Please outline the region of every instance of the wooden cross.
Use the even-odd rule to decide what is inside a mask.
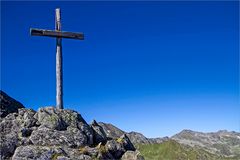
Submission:
[[[61,31],[61,23],[60,10],[58,7],[55,11],[55,30],[34,29],[32,27],[30,30],[31,35],[34,36],[42,36],[55,37],[56,39],[56,62],[56,107],[59,109],[63,109],[63,80],[62,61],[62,38],[66,38],[82,40],[84,39],[84,37],[83,33],[65,32]]]

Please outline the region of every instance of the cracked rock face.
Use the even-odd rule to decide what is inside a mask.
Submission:
[[[65,156],[66,154],[61,148],[53,147],[39,146],[35,146],[32,145],[28,146],[21,146],[17,148],[12,158],[13,159],[17,160],[28,159],[37,159],[41,160],[50,159],[54,157],[54,155]]]
[[[4,160],[6,159],[19,160],[24,159],[45,160],[49,160],[53,159],[58,160],[69,160],[74,159],[79,160],[102,159],[120,159],[124,153],[130,150],[134,151],[135,149],[126,135],[124,135],[118,139],[111,138],[107,138],[107,135],[101,125],[100,125],[95,121],[89,126],[78,112],[71,110],[57,109],[54,107],[46,107],[40,108],[36,113],[34,110],[25,108],[18,102],[5,94],[2,91],[0,97],[3,105],[1,103],[1,111],[0,130],[1,134],[0,141],[1,144],[0,149],[0,158]]]
[[[107,136],[102,127],[94,120],[91,124],[91,128],[93,129],[93,136],[94,140],[96,143],[105,142],[107,141]]]
[[[38,121],[39,126],[37,130],[33,131],[33,132],[30,138],[32,140],[33,144],[40,145],[44,145],[48,144],[53,145],[66,145],[70,147],[79,147],[87,144],[92,145],[93,143],[93,132],[91,128],[90,127],[81,116],[81,115],[76,112],[71,110],[67,110],[57,109],[53,107],[47,107],[43,108],[40,108],[36,114],[34,116]],[[44,134],[48,133],[48,135],[47,136]]]
[[[30,139],[34,145],[43,145],[41,146],[48,145],[65,145],[69,147],[75,148],[76,147],[80,147],[88,144],[87,141],[87,136],[82,132],[76,128],[71,128],[64,131],[52,130],[45,127],[39,127],[38,130],[33,131],[30,137]]]
[[[32,110],[20,108],[19,111],[24,112],[24,115],[20,115],[19,113],[11,113],[6,116],[6,117],[1,119],[0,125],[1,139],[0,137],[1,147],[1,156],[2,158],[9,157],[13,154],[17,146],[24,144],[28,144],[31,143],[28,139],[27,137],[29,136],[31,131],[35,129],[31,127],[33,127],[35,122],[34,118],[27,118],[27,117],[32,115],[28,115],[33,113],[33,111]]]
[[[125,149],[122,145],[122,144],[117,142],[113,140],[111,140],[107,142],[106,145],[106,146],[110,153],[114,155],[114,157],[118,158],[118,160],[125,151]]]

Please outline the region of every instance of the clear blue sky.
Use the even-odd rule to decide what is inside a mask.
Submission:
[[[28,28],[54,29],[54,9],[60,6],[62,13],[62,30],[85,32],[85,41],[63,39],[64,70],[64,107],[79,111],[89,123],[92,119],[111,123],[126,131],[138,131],[149,137],[170,136],[184,129],[190,129],[200,131],[216,131],[222,129],[240,131],[239,88],[239,13],[238,2],[220,2],[1,2],[1,89],[21,102],[27,107],[37,110],[39,106],[55,105],[55,39],[46,37],[30,37]]]

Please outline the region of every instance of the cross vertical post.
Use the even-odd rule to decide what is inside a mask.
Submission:
[[[33,36],[43,36],[56,38],[56,107],[59,109],[63,109],[63,68],[62,63],[63,59],[62,52],[62,38],[74,39],[79,40],[84,40],[84,34],[80,32],[70,32],[62,31],[61,28],[61,17],[60,8],[57,8],[55,11],[55,30],[51,30],[41,29],[31,28],[30,30],[30,34]]]
[[[56,107],[59,109],[63,109],[63,80],[62,63],[62,39],[59,37],[57,37],[56,40],[57,45],[56,48],[56,104],[57,102]],[[56,12],[55,23],[55,30],[61,32],[61,21],[60,8],[58,8],[54,11]]]

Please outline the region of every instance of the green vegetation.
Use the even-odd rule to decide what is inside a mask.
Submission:
[[[106,147],[103,145],[102,144],[101,142],[100,142],[97,147],[97,148],[99,151],[99,152],[103,154],[108,152]]]
[[[79,150],[80,153],[83,154],[87,154],[88,152],[87,148],[85,147],[80,147]]]
[[[187,147],[180,144],[173,140],[168,140],[170,141],[166,141],[160,144],[139,144],[135,145],[136,147],[145,158],[145,160],[236,160],[239,158],[231,158],[221,157],[210,153],[201,149],[199,149],[191,147]]]
[[[51,160],[58,160],[56,159],[60,156],[65,156],[62,154],[56,153],[52,155]]]
[[[122,139],[124,138],[117,138],[116,141],[121,144],[122,144],[124,140]]]

